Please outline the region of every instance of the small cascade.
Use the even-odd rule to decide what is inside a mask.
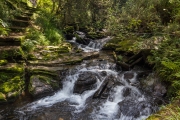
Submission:
[[[66,115],[65,119],[75,120],[82,119],[85,117],[89,120],[95,120],[100,119],[107,120],[111,120],[115,119],[120,120],[139,120],[144,119],[152,113],[157,110],[157,106],[155,106],[149,101],[153,101],[152,98],[138,88],[135,83],[138,83],[137,76],[137,72],[131,71],[127,72],[117,71],[116,65],[107,61],[99,61],[95,60],[91,62],[85,61],[80,65],[68,71],[63,81],[63,88],[54,94],[54,95],[43,98],[28,104],[20,108],[16,109],[16,113],[19,119],[23,120],[25,119],[36,120],[38,116],[46,116],[51,110],[60,112],[57,116],[62,117],[61,112]],[[66,109],[69,108],[68,111],[64,112],[63,109]],[[33,114],[37,114],[35,118]],[[55,117],[50,119],[55,120]],[[83,86],[80,86],[82,82]],[[81,92],[77,91],[81,89]],[[125,74],[130,74],[128,76]]]
[[[74,38],[71,40],[69,40],[69,42],[75,44],[77,47],[78,45],[78,48],[83,50],[85,52],[89,52],[100,51],[106,42],[110,40],[111,38],[109,35],[108,37],[100,39],[95,40],[91,40],[88,45],[80,44],[77,42],[76,41],[76,37],[72,37]]]

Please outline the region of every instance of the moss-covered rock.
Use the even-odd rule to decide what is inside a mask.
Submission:
[[[35,98],[43,97],[44,96],[51,93],[59,88],[59,82],[50,77],[39,75],[33,75],[32,77],[31,75],[30,82],[28,89],[31,94]]]
[[[6,98],[5,93],[4,95],[1,91],[0,93],[0,104],[2,102],[6,102]]]

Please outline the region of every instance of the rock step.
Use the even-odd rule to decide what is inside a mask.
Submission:
[[[1,52],[6,51],[12,50],[16,50],[20,49],[20,46],[0,46],[0,55],[1,53]]]
[[[18,20],[29,21],[31,18],[28,16],[22,16],[21,15],[13,17]]]
[[[71,55],[73,54],[63,54],[63,56],[64,57],[53,60],[47,61],[42,60],[44,59],[40,60],[40,58],[38,61],[38,57],[35,61],[29,61],[30,66],[31,65],[35,65],[38,66],[36,65],[45,66],[54,66],[69,65],[73,65],[81,63],[83,60],[89,60],[93,58],[97,58],[99,57],[99,53],[97,52],[93,52],[91,53],[86,53],[80,54],[82,53]]]
[[[22,36],[23,38],[24,33],[22,32],[17,32],[19,33],[14,32],[10,32],[9,35],[10,36]]]
[[[29,12],[36,12],[38,10],[36,8],[30,7],[26,7],[25,9]]]
[[[22,60],[23,57],[22,56],[23,52],[22,54],[21,47],[19,46],[0,46],[0,59],[5,59],[9,61],[15,61],[13,60],[19,61],[17,60]]]
[[[26,12],[22,13],[22,15],[31,17],[33,14],[33,12],[29,13],[30,12]]]
[[[0,71],[8,70],[9,71],[13,68],[18,68],[18,66],[21,66],[17,63],[7,63],[6,65],[0,66]],[[18,72],[18,69],[17,70]]]
[[[29,23],[31,22],[22,20],[12,19],[14,20],[10,20],[10,22],[12,26],[23,27],[27,27],[31,24]]]
[[[21,44],[21,39],[20,41],[21,36],[10,36],[6,37],[0,37],[0,46],[20,46]]]
[[[17,33],[21,32],[25,32],[26,28],[24,27],[12,26],[8,28],[12,31],[11,32]]]

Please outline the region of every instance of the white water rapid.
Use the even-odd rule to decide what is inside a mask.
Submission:
[[[43,98],[33,102],[19,109],[18,110],[18,114],[19,113],[23,116],[24,116],[32,112],[35,114],[34,111],[42,110],[46,108],[50,108],[58,103],[68,102],[68,106],[74,108],[71,112],[73,112],[73,115],[81,114],[85,111],[89,111],[89,108],[94,109],[87,113],[88,119],[93,120],[115,120],[113,119],[122,120],[140,120],[144,119],[153,112],[151,107],[147,105],[146,104],[146,103],[148,99],[137,87],[131,85],[131,82],[136,82],[136,72],[133,72],[134,76],[128,81],[124,78],[124,73],[116,70],[115,64],[106,62],[104,61],[95,61],[94,60],[93,65],[88,65],[90,64],[86,61],[81,65],[80,65],[73,69],[69,70],[69,71],[66,75],[65,79],[63,81],[63,88],[54,94],[54,95]],[[79,78],[81,73],[87,73],[85,72],[93,73],[91,74],[96,76],[97,83],[96,81],[95,86],[93,89],[84,91],[82,94],[78,94],[73,92],[74,87],[76,82]],[[92,97],[99,88],[108,77],[112,78],[112,80],[122,84],[116,85],[114,84],[111,90],[110,89],[109,95],[107,99],[96,101],[98,99],[93,99]],[[129,111],[133,113],[131,117],[131,113],[127,114],[128,115],[124,114],[125,112],[120,111],[120,107],[119,103],[123,102],[124,100],[125,102],[125,107],[130,107]],[[141,102],[144,102],[143,107],[139,113],[136,113],[139,115],[134,114],[132,110],[133,109],[138,109],[138,104],[141,104]],[[125,88],[128,88],[128,93],[124,93]],[[126,106],[127,103],[128,105],[129,99],[132,104]],[[91,102],[88,101],[89,98],[92,98]],[[102,75],[103,72],[106,75]],[[137,107],[133,107],[134,104]],[[126,100],[127,98],[127,102],[126,104]],[[24,117],[21,117],[22,118],[24,119]],[[126,94],[128,95],[123,95]]]
[[[77,47],[78,45],[78,48],[83,50],[85,52],[90,52],[97,51],[101,50],[105,43],[111,39],[111,38],[109,35],[108,37],[96,40],[91,40],[88,45],[86,45],[80,44],[76,42],[76,37],[72,37],[74,38],[71,40],[69,40],[69,42],[75,44]]]

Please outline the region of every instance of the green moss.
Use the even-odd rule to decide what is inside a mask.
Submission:
[[[55,77],[57,76],[57,73],[51,71],[40,69],[34,69],[36,70],[31,70],[31,74],[34,75],[42,75],[46,76]]]
[[[4,83],[9,81],[17,76],[23,76],[24,72],[24,68],[23,65],[15,64],[9,64],[0,68],[0,83]]]
[[[22,75],[24,73],[24,69],[23,65],[15,64],[10,64],[6,66],[0,68],[0,72],[1,72],[4,73],[2,72],[6,73],[4,72],[9,73],[15,73],[19,75]],[[1,73],[0,74],[1,76]]]
[[[21,59],[22,59],[24,55],[24,53],[20,47],[19,48],[11,47],[7,50],[5,50],[1,51],[0,59],[14,59],[12,60],[18,59],[16,60]]]
[[[24,84],[24,82],[20,76],[17,76],[4,83],[0,85],[0,91],[7,94],[7,93],[21,90],[23,87],[22,87]]]
[[[73,33],[74,31],[74,27],[72,26],[68,26],[64,27],[64,28],[63,32],[66,33]]]
[[[73,65],[77,63],[79,63],[83,61],[83,59],[79,59],[75,60],[71,60],[64,62],[63,63],[67,65]]]
[[[122,40],[120,37],[115,37],[113,38],[105,44],[103,48],[105,49],[109,49],[114,50],[119,47],[118,43]]]
[[[7,60],[0,60],[0,67],[2,65],[6,65],[7,64]]]
[[[46,76],[43,76],[39,75],[38,77],[40,78],[38,79],[46,83],[51,85],[53,88],[57,88],[59,86],[57,82],[52,80],[54,79]]]
[[[147,120],[179,120],[180,118],[180,107],[179,100],[176,100],[174,101],[170,104],[166,106],[161,107],[160,111],[159,111],[156,113],[148,117]]]
[[[59,88],[59,84],[58,81],[54,80],[53,77],[42,75],[32,75],[30,79],[30,83],[28,88],[29,92],[33,94],[34,90],[34,87],[32,85],[33,79],[38,79],[43,83],[51,85],[52,88],[55,89]]]
[[[105,37],[104,34],[99,32],[100,33],[96,32],[88,32],[87,37],[93,39],[99,39]]]
[[[130,52],[136,50],[133,48],[134,44],[135,41],[133,40],[124,40],[120,42],[119,41],[118,46],[115,50],[116,51],[123,51]]]
[[[24,70],[23,66],[19,65],[15,66],[11,66],[11,68],[7,68],[6,71],[18,73],[23,73],[24,71]]]
[[[6,102],[6,97],[1,91],[0,94],[0,102]]]
[[[12,78],[13,78],[18,74],[16,73],[12,73],[4,72],[0,72],[0,83],[3,83],[7,81]]]
[[[16,90],[18,91],[9,92],[7,95],[7,100],[11,102],[12,101],[13,101],[20,95],[21,91],[22,90]]]

